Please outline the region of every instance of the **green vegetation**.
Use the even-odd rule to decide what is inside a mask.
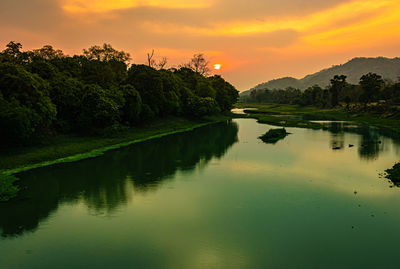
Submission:
[[[400,110],[398,106],[400,102],[400,81],[395,82],[381,79],[382,77],[373,73],[369,73],[360,77],[359,84],[351,84],[346,81],[346,76],[342,75],[335,75],[330,81],[330,85],[325,88],[315,85],[302,91],[299,89],[290,87],[285,90],[281,89],[275,89],[271,90],[267,88],[254,90],[248,95],[241,95],[241,102],[249,103],[268,104],[287,104],[303,106],[312,106],[325,109],[332,109],[340,107],[344,107],[349,112],[366,114],[365,113],[385,114],[386,117],[393,117],[400,118]]]
[[[245,110],[248,114],[243,116],[259,119],[259,123],[266,123],[274,125],[292,127],[314,128],[316,129],[321,128],[319,123],[309,122],[312,120],[326,120],[349,121],[357,122],[365,125],[377,127],[392,137],[400,137],[400,120],[394,115],[387,117],[385,113],[381,114],[373,112],[363,112],[365,113],[349,111],[342,107],[332,108],[327,108],[327,109],[311,106],[288,105],[272,104],[255,104],[236,104],[236,107],[241,108],[255,108],[258,110]],[[291,119],[290,116],[298,116],[300,119]],[[283,121],[287,121],[286,125],[278,124]],[[280,117],[272,116],[273,115],[280,115]]]
[[[149,58],[149,65],[129,65],[130,55],[126,52],[115,50],[111,45],[93,46],[84,50],[82,55],[66,56],[63,52],[48,45],[32,51],[23,51],[20,43],[10,42],[0,54],[0,153],[0,171],[1,179],[0,196],[3,201],[15,195],[16,189],[12,184],[15,180],[11,175],[24,170],[56,163],[72,161],[100,155],[105,151],[140,141],[194,128],[217,121],[224,120],[238,97],[238,91],[220,76],[208,76],[207,62],[202,54],[195,55],[189,63],[178,69],[164,69],[166,63],[157,64]]]
[[[385,172],[387,173],[386,178],[390,179],[395,185],[400,186],[400,163],[396,163],[391,169],[387,169]]]
[[[16,195],[18,191],[18,187],[12,184],[18,180],[18,178],[14,177],[14,176],[2,174],[0,172],[0,202],[8,201],[8,200],[12,198]]]
[[[243,96],[249,95],[251,91],[255,90],[274,89],[286,89],[290,87],[302,90],[318,85],[323,88],[329,85],[331,79],[336,75],[343,75],[347,76],[347,81],[355,85],[360,80],[361,76],[370,72],[374,72],[380,75],[385,79],[395,81],[398,79],[400,72],[400,58],[392,58],[378,57],[376,58],[355,58],[342,65],[333,66],[322,70],[316,73],[308,75],[301,79],[291,78],[293,77],[287,77],[276,79],[263,83],[262,83],[247,91],[242,93]]]
[[[52,137],[45,145],[34,145],[23,148],[12,148],[0,155],[0,186],[0,201],[6,201],[13,197],[17,194],[18,188],[13,183],[17,181],[17,177],[11,176],[17,173],[40,167],[61,163],[78,161],[84,159],[96,157],[101,155],[110,150],[116,149],[140,142],[176,133],[188,131],[197,128],[210,124],[219,122],[229,120],[230,116],[217,115],[219,116],[210,116],[197,121],[173,117],[156,121],[146,127],[134,128],[119,133],[113,137],[103,137],[99,136],[95,137],[69,136]]]
[[[196,55],[192,60],[196,65],[191,64],[178,69],[154,69],[151,60],[149,66],[133,64],[129,66],[130,55],[122,51],[117,51],[109,45],[95,46],[83,51],[83,55],[67,56],[60,51],[48,46],[32,51],[21,51],[22,45],[11,41],[0,54],[0,138],[3,143],[14,146],[23,146],[40,143],[49,137],[62,134],[89,135],[108,135],[130,127],[142,126],[158,119],[170,116],[193,118],[198,118],[228,111],[237,100],[238,91],[220,76],[206,77],[204,70],[206,61],[202,55]]]
[[[117,148],[141,141],[150,139],[178,132],[186,131],[212,123],[229,120],[229,116],[218,115],[220,116],[210,116],[198,121],[181,118],[170,117],[155,121],[148,125],[138,128],[131,128],[120,132],[113,136],[71,136],[65,135],[50,137],[45,144],[37,145],[32,145],[21,148],[11,148],[4,150],[0,155],[0,172],[11,174],[17,173],[24,170],[28,167],[35,166],[44,166],[40,163],[56,162],[60,162],[60,160],[71,161],[88,157],[95,157],[110,149]]]
[[[301,119],[296,119],[285,117],[279,117],[271,115],[263,114],[252,113],[249,117],[254,118],[260,123],[268,124],[277,126],[290,127],[306,128],[315,129],[320,129],[323,127],[321,124]]]
[[[271,129],[266,133],[263,135],[259,137],[263,142],[268,143],[272,143],[274,144],[280,140],[285,138],[286,136],[290,134],[290,133],[287,132],[285,128],[280,128],[282,129]]]

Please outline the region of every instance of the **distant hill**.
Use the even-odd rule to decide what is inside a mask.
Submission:
[[[330,84],[330,80],[336,75],[346,75],[348,83],[357,84],[361,76],[370,72],[379,74],[385,79],[389,79],[395,81],[400,77],[400,58],[395,58],[391,59],[389,58],[379,57],[377,58],[355,58],[342,65],[336,65],[305,77],[301,79],[298,79],[290,77],[286,77],[269,81],[264,83],[262,83],[247,91],[241,93],[241,95],[248,95],[253,89],[285,89],[289,87],[299,88],[299,89],[303,90],[316,84],[324,88]]]

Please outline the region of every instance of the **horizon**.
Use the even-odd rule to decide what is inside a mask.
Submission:
[[[273,1],[241,0],[232,1],[222,0],[180,1],[152,1],[120,0],[110,3],[103,0],[62,0],[56,1],[44,0],[24,1],[23,5],[10,0],[3,0],[0,6],[2,13],[0,17],[0,45],[3,49],[9,41],[21,42],[24,50],[36,49],[48,44],[69,54],[81,54],[82,50],[93,45],[110,44],[117,49],[129,52],[132,57],[132,63],[145,63],[147,53],[154,49],[156,58],[168,57],[168,66],[176,66],[188,60],[196,53],[204,53],[210,61],[210,66],[221,64],[221,69],[215,70],[241,91],[245,91],[263,82],[283,77],[301,78],[331,66],[343,64],[352,59],[362,57],[371,58],[380,57],[393,58],[399,56],[400,34],[400,3],[394,0],[372,1],[348,0],[310,1],[288,0],[278,3]]]

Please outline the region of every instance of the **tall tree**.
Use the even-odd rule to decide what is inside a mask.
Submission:
[[[374,73],[369,73],[365,75],[363,75],[360,79],[360,84],[363,91],[363,92],[361,96],[361,100],[364,104],[365,109],[367,105],[367,104],[376,98],[384,82],[381,76]]]
[[[347,84],[346,79],[347,77],[344,75],[335,75],[333,79],[331,79],[331,85],[329,89],[329,90],[331,94],[331,105],[332,107],[336,107],[339,103],[339,95],[341,91],[345,88]]]

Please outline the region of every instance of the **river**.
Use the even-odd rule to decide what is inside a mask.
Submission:
[[[400,222],[400,190],[379,174],[400,159],[400,142],[380,134],[378,129],[362,128],[350,123],[330,123],[322,130],[287,128],[290,135],[274,144],[266,144],[257,138],[274,126],[259,124],[254,119],[236,119],[230,122],[211,125],[188,132],[172,135],[108,152],[103,156],[74,163],[67,163],[36,169],[20,174],[21,195],[17,201],[0,204],[0,268],[275,268],[399,268],[397,257],[400,238],[397,232]]]

